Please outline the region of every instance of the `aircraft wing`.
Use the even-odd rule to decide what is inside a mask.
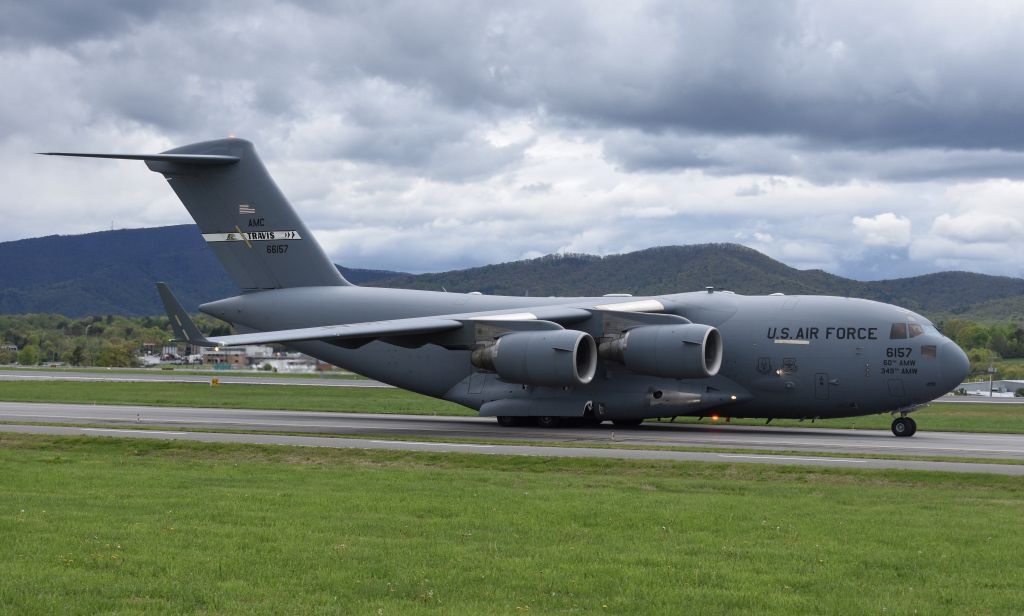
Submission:
[[[157,288],[169,317],[176,338],[194,345],[214,347],[292,342],[314,340],[345,340],[438,333],[458,329],[464,324],[460,321],[442,317],[421,317],[381,321],[271,331],[212,337],[203,336],[165,283],[157,283]]]
[[[535,307],[528,311],[471,313],[420,317],[258,332],[212,337],[203,336],[165,283],[155,283],[177,339],[198,346],[218,347],[321,340],[347,346],[358,346],[375,339],[386,339],[392,343],[419,346],[430,340],[442,344],[462,345],[471,344],[481,332],[490,332],[488,337],[510,331],[530,331],[562,329],[564,324],[582,321],[598,313],[604,314],[606,322],[625,320],[617,325],[617,329],[644,324],[689,323],[686,319],[673,315],[645,311],[665,309],[659,302],[639,301],[604,304],[591,307],[548,305]]]
[[[462,327],[462,322],[446,318],[430,317],[418,317],[393,320],[324,326],[213,337],[206,339],[215,346],[233,346],[293,342],[315,340],[340,341],[359,339],[366,339],[439,333],[458,329]]]

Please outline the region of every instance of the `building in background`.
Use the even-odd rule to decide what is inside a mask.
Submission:
[[[1024,391],[1024,380],[995,380],[993,381],[983,381],[964,383],[961,387],[965,395],[980,396],[989,396],[991,391],[992,397],[1014,397],[1018,391]]]
[[[256,345],[212,348],[170,344],[162,346],[158,355],[154,346],[146,345],[137,359],[140,365],[146,367],[154,367],[166,365],[196,365],[223,370],[258,370],[278,372],[315,372],[334,369],[334,367],[316,360],[304,354],[293,352],[277,352],[272,346]]]

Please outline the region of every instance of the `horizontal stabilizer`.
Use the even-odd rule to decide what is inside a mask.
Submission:
[[[160,162],[201,165],[227,165],[236,163],[241,159],[237,156],[202,154],[116,154],[90,153],[50,152],[42,152],[37,154],[52,156],[79,157],[110,159],[138,160],[154,162]]]

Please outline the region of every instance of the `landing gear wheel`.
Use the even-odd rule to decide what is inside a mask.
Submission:
[[[916,432],[916,423],[911,417],[901,417],[894,420],[891,427],[893,434],[898,437],[908,437],[913,436]]]
[[[520,417],[508,416],[497,416],[497,421],[500,426],[507,427],[512,427],[516,426],[520,424]]]
[[[536,418],[537,426],[545,428],[553,428],[557,427],[561,425],[561,418],[554,416],[539,416]]]
[[[640,418],[638,419],[621,419],[613,420],[612,422],[615,426],[620,427],[636,427],[640,426],[644,419]]]

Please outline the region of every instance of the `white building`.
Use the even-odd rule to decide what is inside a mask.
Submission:
[[[285,354],[279,354],[274,357],[258,360],[255,365],[257,369],[274,371],[275,372],[289,372],[312,373],[318,370],[319,362],[312,358],[303,354],[297,353],[287,353]]]
[[[995,380],[990,383],[989,381],[983,381],[964,383],[961,387],[967,395],[982,396],[989,396],[991,391],[992,397],[1014,397],[1016,392],[1024,388],[1024,380]]]

